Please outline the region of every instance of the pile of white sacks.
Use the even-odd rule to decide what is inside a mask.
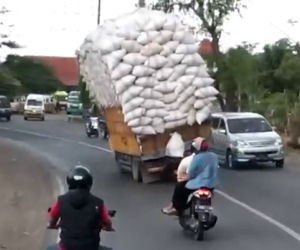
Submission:
[[[139,9],[134,12],[106,22],[100,26],[86,38],[79,51],[80,69],[90,92],[99,105],[106,107],[122,106],[125,121],[135,134],[141,135],[162,133],[166,130],[185,125],[201,124],[209,115],[213,103],[216,99],[218,92],[213,86],[213,80],[209,77],[205,63],[198,53],[199,44],[197,44],[192,34],[188,32],[176,16],[162,12]]]

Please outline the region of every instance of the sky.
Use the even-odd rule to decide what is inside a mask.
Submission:
[[[25,48],[15,51],[20,55],[68,56],[74,56],[76,50],[80,45],[87,34],[96,28],[97,24],[97,12],[98,0],[0,0],[0,8],[4,6],[11,11],[1,17],[5,25],[0,29],[9,34],[11,39],[16,41]],[[235,14],[231,15],[224,25],[224,32],[221,41],[221,49],[225,50],[240,44],[244,41],[251,43],[259,43],[258,49],[262,48],[264,44],[272,43],[282,38],[288,37],[294,41],[300,41],[300,17],[299,13],[300,7],[300,0],[243,0],[248,8],[242,10],[242,16]],[[114,18],[124,13],[134,11],[137,0],[102,0],[101,9],[101,22],[106,19]],[[11,51],[0,48],[0,58]],[[288,23],[289,18],[299,22],[292,25]]]

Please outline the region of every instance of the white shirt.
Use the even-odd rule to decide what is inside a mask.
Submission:
[[[177,170],[177,179],[178,181],[182,180],[180,181],[186,180],[186,176],[188,172],[189,167],[195,154],[193,152],[193,154],[182,159]]]

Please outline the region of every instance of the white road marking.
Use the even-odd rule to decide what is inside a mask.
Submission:
[[[241,201],[240,201],[233,197],[219,190],[214,191],[219,194],[221,196],[245,209],[259,217],[266,221],[275,226],[289,235],[295,239],[300,242],[300,234],[296,232],[292,229],[288,227],[276,220],[267,215],[260,211],[252,207]]]
[[[52,136],[44,134],[26,130],[18,129],[13,129],[6,127],[0,127],[0,129],[10,131],[22,133],[30,135],[32,135],[45,138],[56,140],[58,140],[69,143],[74,143],[85,146],[91,148],[99,150],[104,152],[113,153],[113,151],[109,150],[109,149],[98,146],[81,141],[78,141],[64,138],[55,136]]]
[[[295,239],[300,242],[300,234],[276,220],[267,215],[260,211],[235,198],[231,196],[226,193],[219,190],[214,191],[226,199],[239,206],[254,214],[264,220],[268,222],[281,230]],[[113,153],[111,150],[98,146],[90,144],[85,142],[72,140],[64,138],[52,136],[30,131],[18,129],[13,129],[5,127],[0,127],[0,129],[5,130],[19,132],[21,133],[33,135],[50,139],[53,139],[71,143],[76,143],[80,145],[99,150],[106,152]],[[60,180],[57,176],[57,180],[59,187],[59,192],[62,193],[65,191],[64,186],[62,183],[61,178]]]

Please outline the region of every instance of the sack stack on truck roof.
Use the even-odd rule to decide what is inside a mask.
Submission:
[[[206,64],[198,53],[198,46],[193,36],[175,15],[144,9],[140,9],[112,20],[107,21],[87,36],[82,45],[79,52],[80,71],[86,82],[88,89],[98,105],[105,107],[121,107],[124,116],[124,120],[135,135],[147,135],[163,133],[167,130],[186,125],[200,124],[207,119],[218,92],[213,85],[214,81],[208,75]]]

